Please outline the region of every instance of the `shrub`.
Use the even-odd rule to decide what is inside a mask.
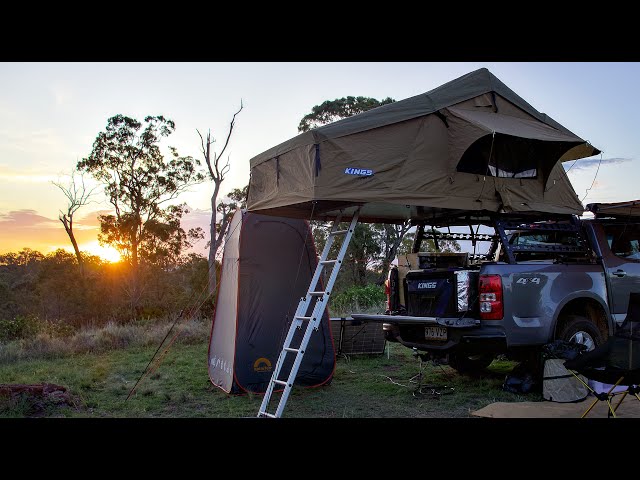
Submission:
[[[386,298],[383,288],[374,284],[370,284],[365,286],[352,286],[331,298],[330,307],[331,314],[340,315],[345,315],[354,312],[367,312],[367,313],[383,311]]]
[[[68,338],[74,335],[76,331],[76,328],[70,324],[58,321],[57,322],[49,321],[42,322],[38,331],[43,332],[52,337],[57,338]]]
[[[4,342],[24,338],[29,338],[35,336],[41,329],[41,324],[37,316],[31,314],[27,315],[18,315],[10,319],[0,319],[0,341]]]

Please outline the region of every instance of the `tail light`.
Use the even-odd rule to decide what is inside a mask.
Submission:
[[[480,318],[486,320],[501,320],[504,315],[503,300],[502,283],[500,275],[480,275],[479,280]]]

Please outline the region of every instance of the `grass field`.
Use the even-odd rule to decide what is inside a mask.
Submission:
[[[174,344],[158,370],[139,385],[135,394],[126,402],[127,395],[155,351],[155,346],[136,346],[106,352],[77,354],[61,358],[23,360],[0,364],[0,383],[35,383],[46,382],[66,386],[75,399],[75,406],[36,403],[24,397],[10,401],[0,399],[0,416],[11,417],[254,417],[262,399],[257,395],[229,396],[211,385],[207,372],[207,342],[194,343]],[[515,364],[495,361],[483,377],[475,378],[459,375],[448,366],[424,365],[422,392],[415,392],[417,384],[410,381],[419,371],[419,362],[409,350],[397,344],[389,344],[388,355],[372,357],[353,356],[339,358],[332,385],[310,389],[293,388],[284,417],[352,418],[357,417],[468,417],[472,411],[496,401],[542,400],[541,394],[517,395],[501,391],[504,376]]]

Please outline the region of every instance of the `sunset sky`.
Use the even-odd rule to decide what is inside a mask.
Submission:
[[[595,178],[599,157],[580,161],[567,173],[581,199],[587,195],[584,203],[620,201],[640,198],[638,191],[640,140],[640,63],[0,63],[0,253],[28,247],[47,253],[59,247],[71,249],[67,235],[57,218],[58,210],[65,207],[65,197],[52,183],[71,171],[78,160],[89,154],[96,135],[105,128],[108,117],[121,113],[141,120],[147,115],[163,115],[175,121],[177,130],[163,144],[177,147],[179,154],[200,157],[198,130],[210,130],[221,146],[230,120],[242,100],[244,104],[229,149],[232,168],[223,186],[223,193],[248,184],[249,158],[297,134],[298,122],[316,103],[349,95],[402,99],[424,92],[478,68],[485,67],[541,112],[549,115],[603,151],[603,160],[592,189],[587,193]],[[113,259],[97,245],[97,214],[109,209],[102,195],[79,212],[76,233],[81,249]],[[185,219],[185,227],[199,226],[208,229],[211,185],[203,184],[181,197],[194,211]],[[204,254],[205,239],[196,249]]]

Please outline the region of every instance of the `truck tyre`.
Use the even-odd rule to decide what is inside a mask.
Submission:
[[[449,356],[449,365],[461,374],[475,374],[482,371],[491,364],[494,358],[494,354],[480,354],[472,355],[451,353]]]
[[[602,344],[606,341],[602,333],[596,324],[588,318],[577,315],[569,315],[557,335],[558,339],[574,343],[579,343],[587,346],[589,352]]]

